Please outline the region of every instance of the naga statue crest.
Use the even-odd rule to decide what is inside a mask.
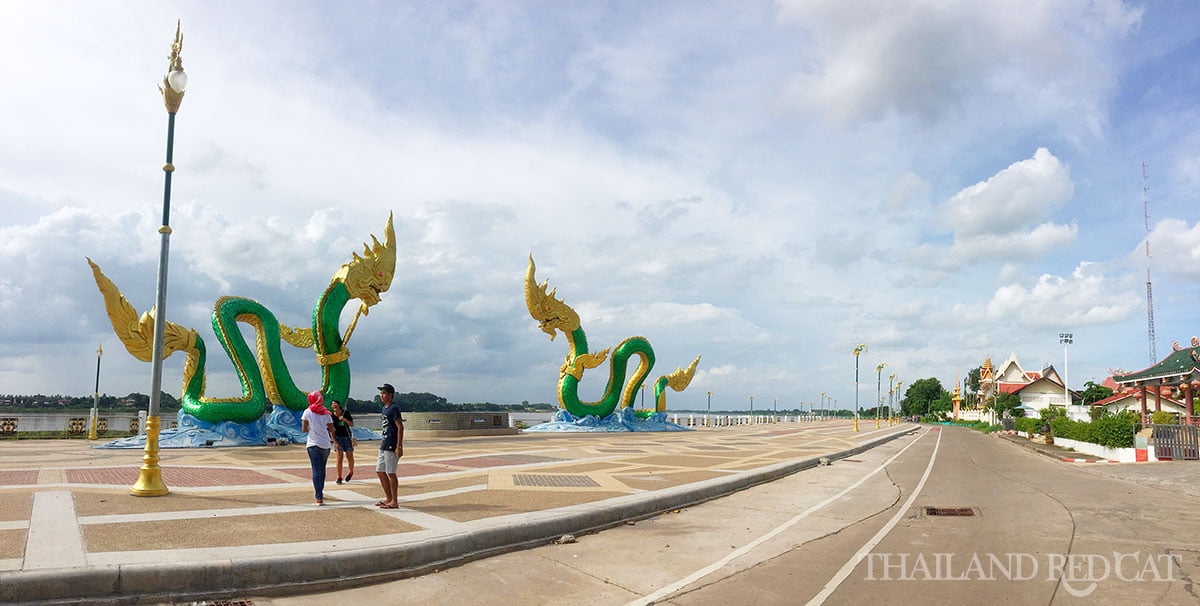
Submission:
[[[306,390],[296,386],[284,362],[280,348],[281,341],[302,348],[311,348],[321,369],[322,383],[319,388],[328,400],[345,401],[349,393],[350,379],[348,342],[360,316],[368,313],[390,287],[395,270],[397,245],[392,217],[389,213],[382,244],[373,234],[369,245],[364,244],[362,256],[352,252],[352,259],[337,271],[326,288],[318,295],[310,327],[294,327],[280,324],[267,308],[252,299],[228,296],[219,298],[214,305],[211,319],[214,333],[235,367],[243,392],[240,397],[212,398],[205,396],[206,346],[198,331],[165,321],[163,359],[181,350],[187,354],[183,375],[182,411],[208,423],[234,422],[249,423],[260,420],[273,404],[299,412],[308,406]],[[131,355],[142,361],[151,362],[155,309],[139,314],[97,264],[88,260],[114,331]],[[361,303],[345,334],[340,334],[339,321],[342,309],[355,298]],[[238,321],[255,329],[255,340],[253,352],[238,328]]]
[[[635,396],[655,363],[655,356],[648,340],[640,336],[627,338],[614,348],[605,349],[595,354],[589,352],[586,338],[578,313],[556,295],[556,289],[549,289],[548,280],[538,284],[535,278],[536,264],[530,254],[525,280],[525,296],[530,316],[539,323],[539,328],[554,340],[560,330],[567,338],[569,350],[560,369],[558,396],[560,406],[572,415],[581,418],[591,415],[605,417],[613,413],[614,409],[632,407]],[[654,409],[634,410],[636,417],[645,418],[656,412],[664,412],[666,407],[666,387],[680,392],[690,385],[701,356],[697,356],[686,369],[678,368],[672,373],[659,377],[654,383]],[[609,378],[604,395],[597,402],[582,402],[578,395],[578,385],[585,371],[600,366],[607,358],[610,364]],[[630,359],[636,356],[639,363],[626,381],[626,375]]]

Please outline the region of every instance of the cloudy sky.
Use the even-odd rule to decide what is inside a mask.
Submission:
[[[167,118],[157,91],[178,17],[182,22],[189,87],[177,120],[167,316],[203,334],[209,349],[208,396],[236,396],[238,385],[209,325],[212,303],[223,294],[256,298],[287,324],[304,325],[331,276],[394,212],[399,243],[396,279],[351,339],[354,397],[370,398],[380,381],[462,402],[552,402],[566,344],[539,331],[522,300],[527,254],[579,315],[594,350],[643,334],[657,351],[656,377],[703,355],[693,386],[667,400],[671,408],[702,408],[711,389],[713,408],[792,407],[829,397],[850,408],[855,396],[853,347],[863,342],[861,402],[874,403],[878,363],[907,382],[932,376],[948,384],[990,355],[997,363],[1015,351],[1026,369],[1064,365],[1059,332],[1073,332],[1068,371],[1071,387],[1148,365],[1143,198],[1148,196],[1158,357],[1200,331],[1200,107],[1200,7],[1188,0],[1132,3],[1104,0],[735,2],[504,2],[461,3],[3,2],[0,7],[0,393],[91,394],[98,343],[104,346],[102,393],[149,392],[151,367],[126,353],[113,333],[84,256],[93,258],[141,311],[154,304]],[[317,387],[320,375],[310,353],[292,350],[287,359],[302,388]],[[164,388],[178,395],[183,355],[165,363]],[[585,374],[583,396],[599,397],[608,367]]]

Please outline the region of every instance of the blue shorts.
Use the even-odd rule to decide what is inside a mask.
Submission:
[[[336,436],[335,438],[337,443],[338,449],[344,452],[354,452],[353,442],[351,436]]]

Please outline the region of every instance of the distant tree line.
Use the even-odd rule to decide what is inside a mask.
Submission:
[[[91,410],[95,398],[91,395],[85,396],[67,396],[58,394],[48,395],[38,394],[32,395],[0,394],[0,410],[35,412],[59,412]],[[97,406],[100,410],[116,412],[134,412],[147,409],[149,405],[149,395],[135,392],[124,396],[101,394],[98,399]],[[181,407],[179,401],[172,395],[162,392],[160,398],[160,410],[167,412],[178,411]]]
[[[477,403],[451,403],[446,398],[425,392],[396,393],[394,401],[399,404],[402,410],[410,412],[543,412],[556,410],[559,405],[550,403],[531,403],[527,400],[519,404],[498,404],[489,402]],[[377,395],[370,400],[349,398],[348,401],[351,411],[380,410],[382,403]]]
[[[524,401],[520,404],[470,403],[452,403],[440,396],[424,392],[396,394],[396,400],[403,410],[413,412],[480,411],[497,412],[531,412],[552,411],[558,408],[557,404]],[[0,411],[23,412],[73,412],[90,410],[93,404],[93,396],[33,395],[0,394]],[[97,405],[99,410],[111,412],[135,412],[149,408],[149,395],[135,392],[122,397],[105,394],[100,394]],[[352,411],[377,411],[382,405],[376,395],[371,401],[348,398],[346,403]],[[173,396],[164,392],[160,395],[160,411],[168,413],[177,412],[181,407],[179,400]]]

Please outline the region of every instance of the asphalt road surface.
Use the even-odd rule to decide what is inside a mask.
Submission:
[[[879,603],[912,604],[1192,604],[1200,601],[1192,580],[1200,577],[1200,489],[1200,463],[1065,464],[997,438],[960,427],[922,427],[920,431],[862,454],[707,503],[553,545],[488,558],[416,578],[313,595],[250,599],[261,605],[348,603],[635,605],[848,604]]]

